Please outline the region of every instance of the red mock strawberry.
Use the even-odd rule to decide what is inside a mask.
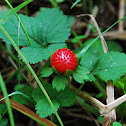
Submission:
[[[66,73],[67,70],[72,70],[72,72],[75,68],[76,70],[77,63],[77,59],[76,58],[78,57],[76,57],[74,52],[69,49],[65,48],[64,49],[60,49],[55,52],[54,53],[51,58],[51,66],[54,66],[57,71],[61,73]]]

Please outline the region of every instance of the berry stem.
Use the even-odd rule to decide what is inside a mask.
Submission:
[[[83,87],[85,83],[85,82],[81,84],[81,85],[77,90],[75,94],[76,94],[77,96],[78,92],[80,92]]]
[[[68,83],[68,87],[70,87],[71,81],[70,80],[70,76],[67,76]]]

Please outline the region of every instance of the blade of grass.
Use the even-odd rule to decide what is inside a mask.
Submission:
[[[4,97],[1,99],[0,100],[1,101],[8,97],[18,94],[19,96],[19,94],[23,96],[29,100],[30,102],[34,103],[34,100],[33,102],[32,98],[25,94],[19,91],[14,91],[16,92],[11,92],[13,93],[9,94],[5,97]]]
[[[29,1],[26,1],[20,4],[21,4],[14,8],[13,7],[11,8],[11,7],[10,7],[12,10],[9,14],[6,15],[3,19],[0,20],[4,23],[9,18],[14,14],[19,11],[22,8],[31,2],[30,2],[34,0],[29,0]],[[7,3],[8,3],[9,6],[11,6],[11,4],[7,2],[7,0],[5,0]],[[12,8],[13,8],[13,9]]]
[[[25,15],[28,15],[28,7],[29,6],[25,5]],[[28,1],[26,0],[25,0],[26,2]]]
[[[49,103],[53,109],[59,122],[61,125],[62,126],[63,126],[63,124],[60,117],[59,116],[51,100],[43,86],[39,79],[30,65],[20,50],[17,46],[16,44],[5,29],[4,28],[1,24],[0,29],[7,38],[18,53],[23,60],[24,62],[27,66],[30,71],[36,80],[39,86],[43,92]]]
[[[6,96],[8,96],[7,90],[4,82],[2,76],[0,72],[0,84],[4,97],[6,97],[8,98],[5,99],[6,105],[7,103],[7,108],[10,120],[10,124],[11,126],[15,126],[14,119],[12,111],[10,102],[8,97]]]
[[[15,14],[18,20],[20,20],[20,23],[22,27],[24,32],[28,40],[31,47],[32,46],[31,40],[30,40],[29,35],[27,33],[26,29],[25,28],[21,20],[20,20],[20,18],[17,13],[15,12]],[[28,2],[30,3],[31,1],[33,1],[33,0],[28,0],[28,1],[26,1],[26,3],[24,2],[25,4],[22,3],[22,5],[19,5],[17,6],[17,9],[21,7],[21,8],[28,4]],[[14,8],[12,6],[9,2],[8,0],[5,0],[5,1],[11,9],[14,10]],[[27,3],[27,4],[26,3]]]
[[[71,6],[70,10],[71,9],[82,0],[76,0],[76,2],[73,2],[75,3]]]
[[[47,119],[43,118],[41,118],[37,115],[39,114],[37,114],[28,108],[23,105],[20,104],[14,101],[13,101],[10,99],[11,104],[12,108],[13,108],[27,116],[34,120],[40,124],[44,126],[57,126],[52,122]],[[3,99],[3,96],[0,95],[0,99]],[[5,103],[5,100],[3,100],[1,101]]]

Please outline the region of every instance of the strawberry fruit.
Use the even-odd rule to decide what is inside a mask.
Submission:
[[[57,71],[61,73],[64,73],[65,74],[67,70],[72,70],[72,72],[75,68],[76,70],[77,62],[77,57],[76,57],[74,52],[69,49],[65,48],[64,49],[60,49],[55,52],[54,53],[51,58],[51,66],[54,66]]]

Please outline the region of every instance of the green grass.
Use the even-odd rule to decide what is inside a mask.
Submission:
[[[1,73],[0,74],[0,84],[4,97],[7,97],[5,99],[6,103],[9,116],[10,120],[10,124],[11,126],[15,126],[14,119],[12,111],[11,104],[8,97],[7,98],[8,95],[5,83],[4,83]]]

